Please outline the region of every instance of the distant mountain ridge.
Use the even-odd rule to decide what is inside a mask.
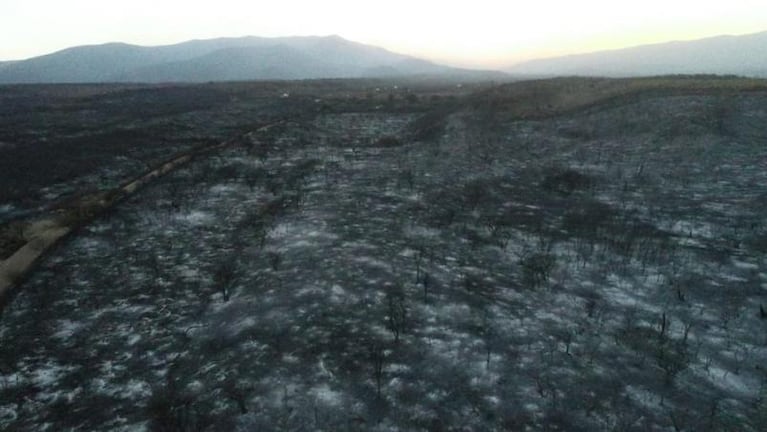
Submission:
[[[472,70],[447,67],[373,46],[351,41],[335,36],[315,37],[316,36],[269,38],[251,36],[190,41],[177,44],[153,47],[116,43],[73,47],[50,54],[14,62],[0,62],[0,83],[169,82],[191,82],[252,80],[343,78],[382,77],[432,74],[494,79],[503,76],[501,72]]]
[[[544,76],[569,75],[620,77],[677,74],[728,74],[757,77],[767,77],[767,31],[743,36],[719,36],[690,41],[680,41],[640,46],[622,49],[528,61],[507,69],[509,73]]]

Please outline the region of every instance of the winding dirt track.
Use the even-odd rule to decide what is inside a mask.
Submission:
[[[175,170],[196,158],[239,143],[244,135],[216,144],[196,148],[177,155],[142,174],[126,181],[120,186],[111,190],[98,192],[78,198],[74,204],[70,203],[64,208],[53,209],[46,215],[38,218],[28,224],[24,231],[25,244],[4,261],[0,261],[0,313],[9,302],[16,289],[44,255],[78,228],[91,222],[100,215],[153,181]],[[258,127],[254,132],[262,132],[285,121],[281,120]]]

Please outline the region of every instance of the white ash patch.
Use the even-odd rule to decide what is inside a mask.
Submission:
[[[721,274],[721,278],[728,282],[747,282],[747,279],[737,275],[728,273],[723,273],[725,274]]]
[[[417,226],[406,226],[403,231],[406,237],[413,238],[434,238],[438,237],[442,232],[438,229],[431,228],[415,225]]]
[[[710,366],[706,375],[702,375],[699,371],[696,370],[696,375],[701,375],[706,378],[715,385],[720,388],[727,391],[745,396],[753,394],[754,390],[758,388],[758,383],[753,380],[750,380],[744,373],[736,374],[730,371],[714,365]]]
[[[199,268],[193,268],[187,265],[182,265],[178,267],[178,272],[180,276],[189,281],[195,280],[199,280],[202,278],[200,273]]]
[[[343,298],[347,293],[345,289],[339,285],[335,284],[331,287],[331,293],[332,297],[338,299],[336,300]]]
[[[287,223],[280,223],[276,225],[268,232],[267,237],[271,240],[275,240],[280,239],[286,237],[290,233],[295,230],[295,226],[291,224]]]
[[[0,405],[0,421],[8,422],[12,422],[17,420],[19,415],[16,409],[16,404]]]
[[[356,256],[352,258],[353,262],[366,265],[366,266],[380,268],[386,270],[391,270],[391,265],[384,261],[369,257],[365,256]]]
[[[0,388],[6,388],[6,389],[18,386],[24,382],[24,378],[18,373],[11,373],[7,375],[0,374]]]
[[[204,226],[213,224],[215,222],[215,218],[211,213],[199,210],[194,210],[187,213],[179,214],[175,216],[176,220],[186,224],[190,226]]]
[[[316,400],[321,403],[328,406],[341,406],[343,402],[343,394],[339,392],[332,390],[328,384],[321,384],[310,389],[308,393]]]
[[[660,410],[663,408],[660,404],[660,398],[655,394],[642,388],[630,385],[625,387],[625,393],[633,400],[646,407],[653,410]]]
[[[132,379],[127,383],[121,386],[119,394],[121,398],[133,400],[144,399],[148,398],[152,394],[151,386],[147,382],[139,380]]]
[[[300,358],[292,353],[287,353],[289,354],[284,354],[282,357],[282,362],[289,364],[297,364],[300,362]]]
[[[309,286],[305,286],[301,288],[295,292],[296,297],[312,296],[325,294],[325,290],[315,285],[311,285]]]
[[[604,289],[605,298],[608,299],[611,304],[615,304],[623,306],[635,307],[652,312],[658,312],[662,309],[643,300],[636,295],[632,295],[629,293],[640,292],[634,284],[612,274],[607,278],[611,285]]]
[[[742,261],[736,259],[732,259],[733,263],[736,268],[747,270],[755,270],[759,268],[759,265],[755,263]]]
[[[210,193],[216,195],[221,195],[228,194],[236,192],[242,188],[240,185],[232,184],[218,184],[210,187]]]
[[[673,223],[668,229],[668,230],[677,235],[681,236],[700,237],[708,239],[714,238],[714,227],[709,223],[694,221],[686,221],[680,220]]]
[[[85,326],[82,322],[77,322],[67,319],[58,320],[57,330],[53,333],[52,337],[56,339],[60,339],[65,340],[71,337],[81,329]]]
[[[62,366],[54,362],[50,361],[45,365],[39,367],[31,373],[31,380],[37,387],[49,387],[54,385],[63,375],[76,369],[74,366]]]
[[[144,432],[148,431],[148,421],[143,421],[145,422],[140,422],[132,424],[118,426],[112,429],[115,432]]]
[[[230,328],[234,335],[236,335],[244,331],[252,328],[256,326],[259,322],[253,317],[248,316],[239,320]]]
[[[133,334],[128,337],[127,344],[128,346],[132,346],[138,343],[142,338],[142,336],[138,334]]]

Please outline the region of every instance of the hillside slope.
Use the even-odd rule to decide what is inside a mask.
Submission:
[[[546,75],[576,75],[621,77],[672,74],[730,74],[763,77],[767,76],[767,32],[741,36],[720,36],[692,41],[674,42],[640,46],[629,48],[529,61],[510,68],[509,72],[521,74]]]
[[[173,82],[192,82],[250,80],[380,77],[428,74],[456,74],[466,77],[498,79],[501,73],[451,68],[389,51],[382,48],[349,41],[338,36],[265,38],[248,36],[241,38],[230,38],[190,41],[173,45],[149,47],[119,43],[74,47],[46,55],[12,63],[0,63],[0,84],[17,83]]]

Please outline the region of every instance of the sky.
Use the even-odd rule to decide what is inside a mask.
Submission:
[[[160,45],[205,38],[244,36],[340,35],[345,38],[455,66],[499,68],[526,60],[676,40],[689,40],[724,34],[736,35],[767,31],[767,0],[645,0],[628,2],[617,0],[438,1],[392,0],[381,1],[307,0],[250,1],[244,0],[191,1],[185,0],[0,0],[0,60],[23,59],[78,45],[121,42],[143,45]]]

